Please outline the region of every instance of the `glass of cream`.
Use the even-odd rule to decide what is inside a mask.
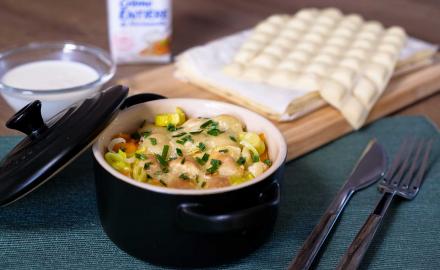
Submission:
[[[102,86],[112,78],[116,69],[115,63],[107,52],[97,47],[69,42],[58,42],[54,43],[33,43],[4,52],[0,53],[0,94],[16,112],[33,100],[40,100],[42,104],[42,119],[47,120],[59,112],[73,104],[81,101],[101,90]]]

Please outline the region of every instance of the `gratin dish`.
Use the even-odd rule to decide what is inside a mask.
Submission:
[[[133,105],[121,112],[111,124],[99,137],[93,146],[93,153],[95,160],[95,176],[98,207],[101,221],[104,230],[113,242],[128,253],[141,259],[157,264],[175,266],[204,266],[222,263],[241,257],[251,252],[264,242],[272,232],[277,213],[279,201],[279,187],[286,155],[286,145],[280,132],[269,121],[254,113],[240,107],[224,103],[198,99],[167,99],[151,100],[147,95],[146,100],[138,100],[139,104]],[[156,186],[136,181],[119,173],[108,164],[103,157],[105,150],[113,135],[121,132],[134,131],[144,120],[153,121],[156,113],[172,111],[179,106],[191,117],[210,117],[222,114],[228,114],[241,119],[248,129],[265,134],[271,159],[274,163],[264,174],[240,185],[206,190],[178,189]]]
[[[30,193],[59,172],[92,144],[98,209],[99,215],[103,229],[114,243],[129,254],[146,261],[156,264],[183,267],[210,266],[224,263],[245,256],[260,246],[271,235],[276,218],[280,197],[280,188],[287,149],[283,136],[270,121],[246,109],[231,104],[199,99],[169,99],[153,94],[141,94],[127,97],[128,87],[114,86],[70,107],[56,115],[48,121],[44,121],[41,115],[41,102],[35,100],[15,114],[7,123],[7,127],[21,131],[27,135],[19,144],[12,149],[0,163],[0,206],[8,205]],[[184,190],[155,186],[128,178],[111,167],[104,159],[105,150],[114,133],[135,131],[144,120],[152,120],[155,114],[172,111],[177,107],[182,108],[189,117],[210,117],[222,114],[227,114],[237,117],[252,131],[264,133],[269,157],[273,163],[264,173],[244,183],[220,188]]]

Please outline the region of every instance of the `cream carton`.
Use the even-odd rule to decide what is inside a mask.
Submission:
[[[107,0],[109,38],[111,54],[117,63],[165,62],[169,62],[171,59],[170,42],[171,38],[171,21],[172,17],[171,8],[171,0]]]

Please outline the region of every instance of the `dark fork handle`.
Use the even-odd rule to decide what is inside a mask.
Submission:
[[[342,258],[337,268],[335,269],[342,270],[353,270],[358,268],[381,223],[384,216],[391,202],[394,197],[394,193],[390,193],[386,192],[383,195],[372,214],[371,213],[361,229],[358,233],[353,241],[347,251]]]

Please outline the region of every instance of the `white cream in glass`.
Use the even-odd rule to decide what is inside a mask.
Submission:
[[[37,99],[42,101],[42,117],[46,120],[65,108],[74,103],[84,99],[93,94],[100,87],[92,83],[99,79],[99,74],[95,69],[85,64],[79,62],[62,60],[44,60],[40,61],[36,61],[16,66],[6,72],[1,79],[1,83],[7,86],[23,90],[21,94],[1,92],[2,96],[16,112],[30,102]],[[90,88],[82,88],[79,90],[64,92],[59,90],[74,88],[87,85],[91,84]],[[29,93],[25,92],[29,89]]]

